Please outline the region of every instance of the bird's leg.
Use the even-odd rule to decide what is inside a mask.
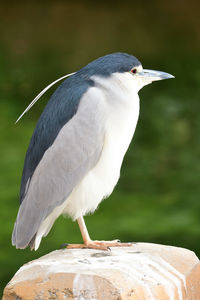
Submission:
[[[77,221],[80,229],[84,244],[87,245],[91,243],[93,241],[90,238],[85,222],[83,217],[82,216],[78,218]]]
[[[84,244],[68,244],[67,247],[68,249],[81,248],[97,249],[102,250],[108,250],[110,246],[111,247],[122,247],[131,246],[134,244],[132,243],[122,243],[118,240],[108,241],[95,241],[91,240],[84,221],[83,217],[82,216],[77,219],[77,220],[81,233],[83,240]]]

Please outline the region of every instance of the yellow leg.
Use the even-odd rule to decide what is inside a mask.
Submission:
[[[103,250],[107,250],[111,247],[125,247],[134,245],[131,243],[122,243],[118,241],[120,240],[106,241],[95,241],[91,240],[84,221],[83,217],[82,216],[77,219],[77,220],[81,233],[83,240],[84,244],[71,244],[67,245],[68,250],[69,249],[82,248],[96,249]]]

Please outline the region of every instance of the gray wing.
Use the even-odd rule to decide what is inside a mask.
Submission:
[[[91,87],[83,96],[80,102],[78,110],[71,120],[63,126],[53,144],[47,149],[37,167],[28,185],[28,190],[22,203],[19,210],[14,229],[12,239],[12,243],[18,248],[23,248],[27,247],[37,232],[41,224],[54,208],[62,204],[70,194],[75,186],[80,182],[91,168],[95,166],[99,159],[104,144],[105,126],[105,107],[104,98],[97,88]]]

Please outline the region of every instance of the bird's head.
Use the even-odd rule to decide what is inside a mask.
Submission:
[[[77,72],[78,75],[89,78],[93,76],[106,77],[115,76],[115,75],[122,79],[122,81],[125,79],[134,86],[137,92],[144,86],[149,84],[154,81],[166,79],[174,78],[174,76],[165,72],[158,71],[146,69],[143,69],[141,62],[135,57],[131,55],[124,53],[114,53],[99,58],[93,61]]]
[[[35,104],[46,91],[56,83],[64,79],[64,78],[71,77],[72,81],[71,82],[73,87],[76,83],[78,85],[82,82],[89,80],[93,80],[95,76],[103,79],[112,77],[116,79],[123,84],[127,86],[131,87],[131,90],[137,93],[142,87],[154,81],[172,78],[175,76],[164,72],[146,69],[143,69],[142,65],[139,60],[135,57],[131,55],[124,53],[114,53],[99,58],[93,61],[78,71],[61,77],[50,84],[41,91],[33,100],[17,120],[16,123],[20,120],[23,115]],[[106,82],[104,79],[104,84]]]

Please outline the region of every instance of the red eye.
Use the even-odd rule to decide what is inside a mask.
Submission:
[[[130,71],[134,74],[138,73],[137,72],[137,69],[135,68],[134,68]]]

